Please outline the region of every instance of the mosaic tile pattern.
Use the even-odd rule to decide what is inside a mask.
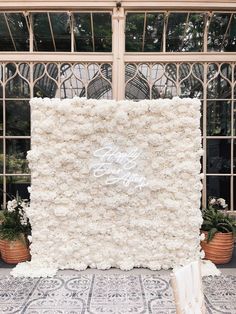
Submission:
[[[169,284],[169,276],[154,274],[149,275],[109,274],[83,275],[78,273],[71,275],[60,274],[53,278],[44,278],[38,279],[3,277],[0,278],[0,313],[3,314],[23,313],[34,314],[125,314],[131,313],[144,314],[175,314],[172,291]],[[224,314],[236,314],[236,276],[227,275],[215,278],[207,277],[204,282],[207,309],[209,314],[219,313]]]

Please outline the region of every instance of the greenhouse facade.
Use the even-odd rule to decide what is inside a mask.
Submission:
[[[145,1],[86,1],[0,1],[0,90],[1,122],[0,126],[1,150],[0,176],[3,191],[14,194],[18,190],[22,196],[28,197],[27,187],[30,183],[30,173],[25,156],[30,147],[30,110],[29,101],[32,97],[71,98],[75,96],[99,99],[134,100],[180,97],[200,98],[202,105],[202,142],[205,153],[202,159],[202,170],[205,175],[202,201],[205,206],[209,195],[225,198],[230,210],[236,209],[236,70],[236,1]],[[7,198],[6,193],[1,193],[1,203],[6,203]]]

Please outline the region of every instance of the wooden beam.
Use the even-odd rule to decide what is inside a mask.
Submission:
[[[236,62],[236,53],[234,52],[219,53],[215,52],[211,53],[206,53],[202,52],[196,53],[180,52],[176,53],[172,52],[160,53],[145,53],[139,52],[141,53],[125,53],[124,57],[124,61],[129,63],[136,62],[146,63],[149,62],[185,62],[200,62],[198,63],[207,62]]]
[[[0,0],[0,10],[47,10],[51,9],[56,10],[91,9],[92,8],[100,10],[105,9],[110,9],[116,7],[116,1],[106,0],[101,1],[85,0],[78,1],[76,0],[72,1],[66,0],[43,0],[39,1],[35,0],[10,1],[4,0]],[[236,10],[236,0],[221,1],[219,0],[207,0],[209,1],[201,0],[196,1],[192,0],[171,0],[173,1],[161,0],[158,1],[154,0],[149,0],[145,1],[141,0],[126,0],[121,2],[124,9],[178,9],[182,10],[191,9],[205,10],[203,9],[230,10]]]
[[[14,52],[0,52],[0,62],[67,62],[104,62],[113,63],[113,53],[104,53],[89,52],[83,53],[78,52],[74,53],[68,52],[69,53],[57,52]],[[236,56],[235,52],[226,52],[220,53],[216,52],[200,53],[177,52],[177,53],[172,52],[168,53],[141,53],[124,53],[124,61],[129,63],[136,62],[134,63],[160,62],[201,62],[236,62]]]
[[[103,62],[108,63],[113,61],[113,57],[112,53],[97,53],[93,52],[79,53],[80,52],[75,53],[49,52],[32,52],[34,53],[26,52],[11,52],[0,52],[0,62],[13,62],[11,61],[18,62],[69,62],[67,63],[74,62]]]

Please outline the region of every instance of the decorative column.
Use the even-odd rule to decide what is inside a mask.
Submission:
[[[125,17],[124,10],[121,6],[121,2],[118,2],[113,10],[112,21],[112,27],[113,35],[112,33],[113,65],[112,77],[113,93],[113,99],[117,100],[121,100],[125,98],[125,66],[124,62],[125,40]]]

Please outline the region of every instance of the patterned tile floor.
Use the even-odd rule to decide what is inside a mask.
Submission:
[[[60,271],[55,278],[27,279],[29,278],[15,279],[9,276],[8,277],[9,269],[0,269],[0,314],[11,314],[15,313],[42,314],[128,314],[132,313],[145,314],[175,314],[172,292],[169,284],[170,272],[161,271],[156,272],[145,269],[137,269],[127,272],[123,272],[116,269],[112,269],[107,271],[91,270],[87,270],[83,272],[69,271]],[[204,279],[205,292],[207,309],[209,314],[236,314],[236,275],[223,275],[217,278],[208,277]],[[223,272],[230,273],[228,270]]]

